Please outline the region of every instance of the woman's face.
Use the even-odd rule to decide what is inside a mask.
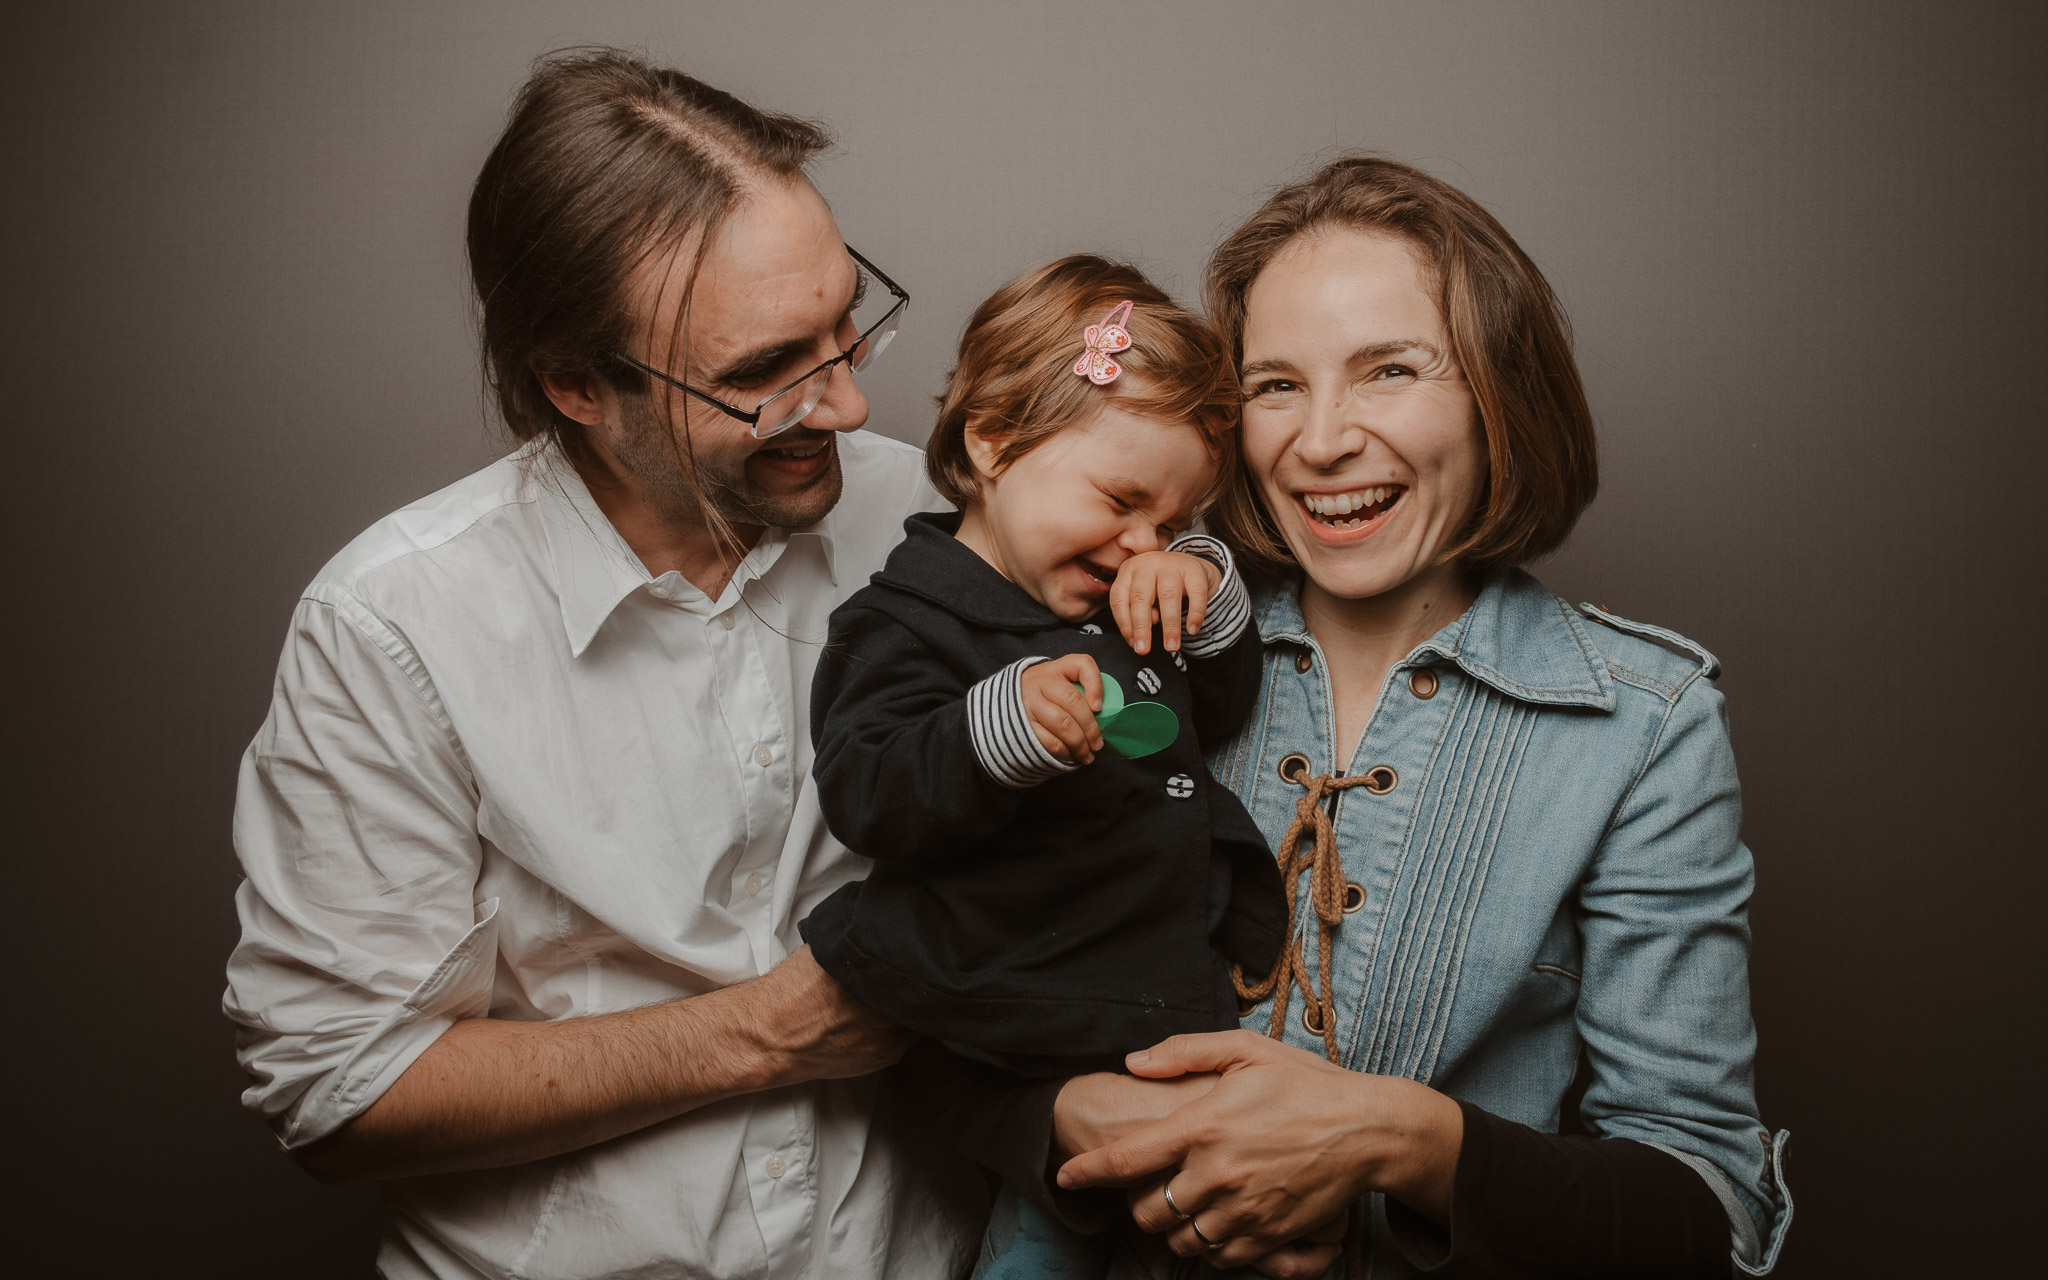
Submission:
[[[1454,571],[1435,562],[1465,527],[1481,496],[1487,468],[1483,435],[1470,389],[1451,358],[1448,336],[1419,257],[1404,239],[1335,227],[1311,233],[1286,246],[1256,278],[1247,297],[1242,388],[1247,398],[1242,440],[1249,471],[1288,546],[1315,587],[1343,599],[1365,599]]]

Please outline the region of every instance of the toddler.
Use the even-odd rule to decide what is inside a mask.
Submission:
[[[870,1008],[967,1056],[1036,1079],[1121,1068],[1124,1055],[1173,1035],[1238,1025],[1232,967],[1264,975],[1280,951],[1286,909],[1273,856],[1237,798],[1208,775],[1202,754],[1242,724],[1258,694],[1260,646],[1238,642],[1250,623],[1247,594],[1222,543],[1186,531],[1233,464],[1238,395],[1219,339],[1134,269],[1091,256],[1065,257],[1002,287],[970,319],[926,454],[931,479],[960,512],[914,516],[881,573],[836,611],[811,692],[817,790],[830,829],[874,868],[824,900],[802,926],[819,964]],[[1067,1248],[1055,1223],[1035,1221],[1033,1247]]]

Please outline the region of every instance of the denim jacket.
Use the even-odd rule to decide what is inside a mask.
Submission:
[[[1305,626],[1293,581],[1255,592],[1254,617],[1266,653],[1260,700],[1251,721],[1209,761],[1272,840],[1287,829],[1301,790],[1280,775],[1281,760],[1300,752],[1314,773],[1389,771],[1382,783],[1343,792],[1334,823],[1350,892],[1332,954],[1338,1048],[1349,1069],[1412,1078],[1506,1118],[1554,1132],[1583,1047],[1593,1072],[1580,1111],[1593,1134],[1654,1144],[1701,1173],[1729,1211],[1736,1267],[1760,1275],[1773,1266],[1793,1211],[1782,1168],[1787,1133],[1771,1133],[1756,1116],[1747,968],[1752,857],[1740,840],[1740,796],[1714,657],[1678,634],[1567,603],[1525,573],[1494,577],[1470,609],[1394,667],[1351,760],[1336,759],[1325,658]],[[1322,1055],[1323,1037],[1306,1029],[1298,994],[1286,1022],[1286,1042]],[[1371,1259],[1374,1277],[1414,1274],[1398,1250],[1382,1242]],[[1298,910],[1310,972],[1317,966],[1315,916],[1305,902]],[[1264,1033],[1272,1016],[1269,1002],[1248,1012],[1243,1025]],[[1383,1204],[1375,1204],[1375,1241],[1389,1241]]]

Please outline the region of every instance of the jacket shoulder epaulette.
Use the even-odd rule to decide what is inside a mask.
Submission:
[[[1715,679],[1721,672],[1721,663],[1710,651],[1691,639],[1665,628],[1620,617],[1590,603],[1581,603],[1576,607],[1579,613],[1588,619],[1620,632],[1648,642],[1697,664],[1707,679]]]

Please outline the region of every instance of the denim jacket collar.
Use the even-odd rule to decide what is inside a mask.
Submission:
[[[1490,577],[1471,608],[1409,654],[1403,665],[1422,665],[1432,657],[1454,663],[1466,673],[1509,696],[1529,703],[1580,707],[1612,713],[1616,705],[1615,686],[1605,664],[1575,611],[1525,572],[1513,570]],[[1307,645],[1311,641],[1299,605],[1298,576],[1258,583],[1253,602],[1261,641]]]

